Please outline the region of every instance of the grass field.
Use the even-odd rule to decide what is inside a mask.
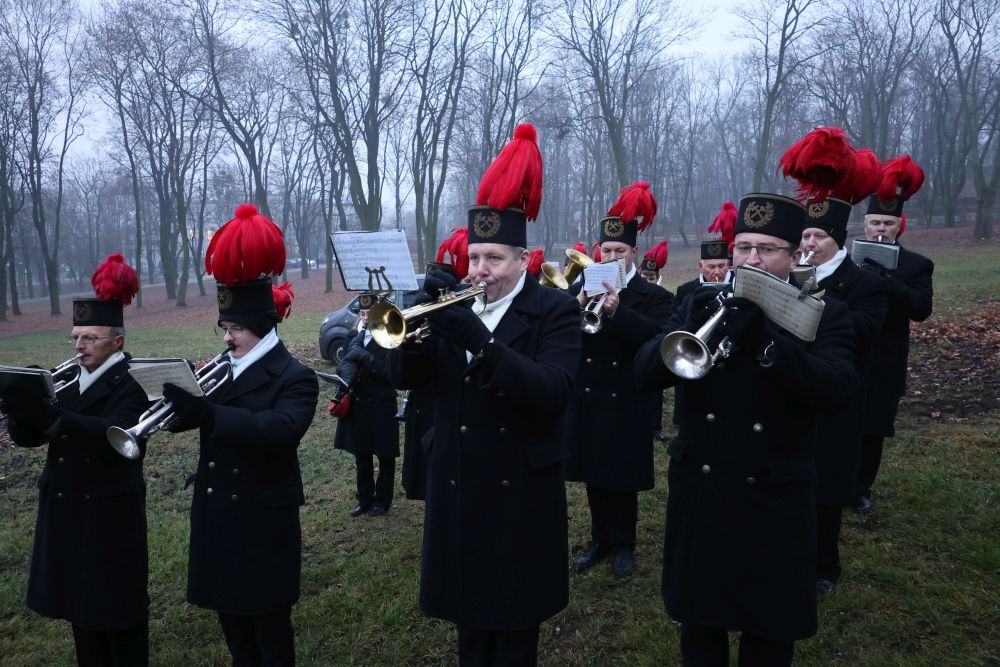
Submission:
[[[846,512],[842,549],[846,570],[835,594],[821,602],[819,635],[796,646],[797,665],[1000,665],[1000,459],[997,446],[1000,422],[994,395],[989,410],[929,417],[927,408],[946,398],[955,404],[954,386],[933,377],[921,382],[918,397],[905,399],[896,440],[889,441],[872,514],[864,518]],[[307,502],[302,511],[304,545],[301,600],[293,611],[299,665],[456,664],[456,637],[451,625],[424,617],[417,605],[423,504],[399,498],[386,517],[352,519],[354,474],[352,456],[332,449],[335,421],[323,412],[328,392],[323,387],[315,421],[299,448]],[[678,665],[678,633],[664,612],[658,591],[665,504],[666,455],[657,447],[657,488],[641,495],[636,573],[624,582],[613,579],[607,566],[572,575],[569,607],[542,627],[542,662],[564,665]],[[224,665],[228,656],[215,615],[184,603],[190,491],[183,491],[183,480],[195,468],[197,451],[193,436],[160,434],[151,441],[145,464],[150,547],[151,649],[154,665]],[[45,450],[0,449],[0,665],[73,665],[73,646],[68,623],[40,618],[24,606],[37,496],[35,482],[44,462]],[[1000,300],[995,247],[973,250],[922,249],[935,259],[936,313],[926,326],[956,325]],[[129,331],[129,349],[135,356],[183,356],[205,360],[222,349],[208,322]],[[6,337],[0,343],[0,363],[36,363],[51,366],[72,354],[62,332]],[[316,339],[320,315],[303,315],[281,326],[281,335],[300,358],[320,368]],[[588,539],[589,518],[582,486],[569,484],[570,550],[582,549]],[[916,342],[912,356],[937,364],[937,347]],[[943,378],[955,372],[955,360],[949,357],[933,368]],[[664,421],[669,424],[670,393]]]

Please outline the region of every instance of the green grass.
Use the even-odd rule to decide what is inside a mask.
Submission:
[[[963,422],[903,413],[896,438],[888,443],[874,514],[864,518],[846,512],[842,548],[846,571],[835,594],[820,604],[820,634],[797,644],[797,665],[996,665],[1000,654],[1000,512],[1000,464],[997,454],[1000,414],[973,414]],[[352,519],[354,476],[352,456],[332,449],[335,422],[322,411],[328,391],[323,387],[315,421],[299,449],[307,501],[302,509],[303,541],[302,599],[293,610],[299,665],[456,664],[456,637],[452,626],[423,616],[417,604],[423,504],[400,498],[386,517]],[[666,458],[663,446],[657,446],[657,489],[641,494],[636,573],[624,582],[615,581],[606,566],[572,576],[569,607],[542,627],[542,663],[573,665],[678,665],[678,632],[664,612],[658,590],[665,503]],[[182,489],[185,476],[195,469],[197,450],[192,434],[159,434],[151,441],[146,463],[150,552],[151,648],[154,665],[225,665],[228,657],[214,614],[184,603],[190,492]],[[6,449],[0,455],[0,665],[73,665],[72,639],[67,623],[42,619],[24,607],[37,495],[35,481],[44,462],[44,450]],[[936,253],[937,317],[958,318],[981,302],[999,298],[993,249]],[[208,322],[129,331],[129,350],[137,356],[174,355],[205,359],[222,349]],[[9,337],[0,342],[0,363],[54,364],[70,355],[62,333]],[[310,364],[320,367],[315,343],[320,316],[302,316],[282,325],[281,336]],[[580,484],[569,485],[571,551],[587,544],[589,523],[586,497]]]

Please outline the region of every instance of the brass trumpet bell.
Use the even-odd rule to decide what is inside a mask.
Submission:
[[[720,305],[716,311],[697,332],[675,331],[667,335],[660,343],[660,355],[663,362],[668,369],[682,379],[693,380],[706,376],[719,358],[727,358],[731,351],[732,346],[727,336],[721,343],[713,354],[707,342],[726,314],[727,308],[721,305],[721,294]]]
[[[585,254],[569,247],[565,252],[567,259],[566,267],[561,274],[549,264],[542,264],[542,276],[539,280],[540,284],[564,290],[568,289],[569,285],[575,282],[585,266],[594,263],[594,260]]]
[[[486,293],[486,282],[481,282],[474,288],[455,293],[442,294],[438,299],[430,303],[420,304],[401,310],[394,304],[387,300],[380,300],[370,309],[368,317],[368,327],[376,344],[387,349],[393,349],[407,341],[420,341],[431,333],[425,321],[429,314],[435,311],[461,303]]]

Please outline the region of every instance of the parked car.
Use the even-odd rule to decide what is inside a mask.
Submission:
[[[355,296],[348,304],[328,314],[321,322],[319,334],[319,346],[321,355],[323,359],[332,363],[338,363],[342,357],[344,344],[353,333],[359,310],[359,297]],[[401,309],[405,309],[413,305],[417,296],[423,290],[417,290],[398,292],[392,291],[386,297]],[[418,284],[422,287],[425,274],[417,274]]]

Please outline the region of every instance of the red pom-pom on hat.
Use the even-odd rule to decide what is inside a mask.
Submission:
[[[587,247],[582,242],[578,242],[574,245],[573,249],[587,256],[588,252]]]
[[[591,248],[591,255],[595,262],[601,262],[602,260],[600,247],[602,242],[598,241],[593,244]]]
[[[272,292],[276,311],[278,315],[278,323],[282,322],[291,314],[292,302],[295,296],[290,283],[284,283],[279,286],[272,286]]]
[[[646,252],[644,256],[645,259],[651,258],[655,260],[658,270],[663,268],[667,262],[669,250],[667,241],[664,240]]]
[[[524,210],[527,220],[535,220],[538,214],[542,195],[543,167],[541,156],[537,144],[537,133],[531,124],[520,124],[515,129],[513,139],[505,146],[483,175],[477,192],[476,203],[500,210],[514,208]]]
[[[657,212],[657,201],[649,189],[649,184],[645,182],[635,182],[621,189],[616,202],[610,209],[608,215],[620,218],[624,223],[629,224],[635,222],[637,226],[637,231],[642,231],[651,225]]]
[[[531,252],[529,257],[528,268],[528,272],[536,278],[541,274],[542,266],[545,261],[543,248],[540,247]]]
[[[906,201],[921,188],[924,181],[924,171],[907,155],[891,159],[885,165],[882,176],[882,182],[876,193],[880,201],[887,201],[897,198]]]
[[[707,231],[720,234],[720,240],[725,241],[731,249],[735,236],[734,232],[736,223],[738,216],[738,210],[734,203],[728,201],[723,204],[723,207],[710,226]]]
[[[282,232],[273,222],[261,214],[253,204],[246,203],[238,206],[235,211],[235,217],[221,227],[212,238],[206,252],[205,270],[219,281],[231,286],[237,283],[247,282],[283,273],[286,256]]]
[[[118,300],[124,305],[129,305],[139,290],[138,276],[133,268],[125,263],[125,257],[120,253],[114,253],[107,256],[103,263],[95,270],[91,281],[97,297],[103,300]]]
[[[437,250],[436,261],[442,264],[448,263],[455,271],[459,279],[463,278],[468,275],[469,266],[468,251],[468,229],[464,227],[456,227],[451,230],[451,236],[443,241]],[[447,254],[448,262],[444,261]]]
[[[778,170],[786,177],[794,178],[799,184],[798,196],[801,200],[822,201],[847,177],[854,164],[854,155],[845,133],[838,127],[820,127],[812,130],[787,149],[780,159]]]

